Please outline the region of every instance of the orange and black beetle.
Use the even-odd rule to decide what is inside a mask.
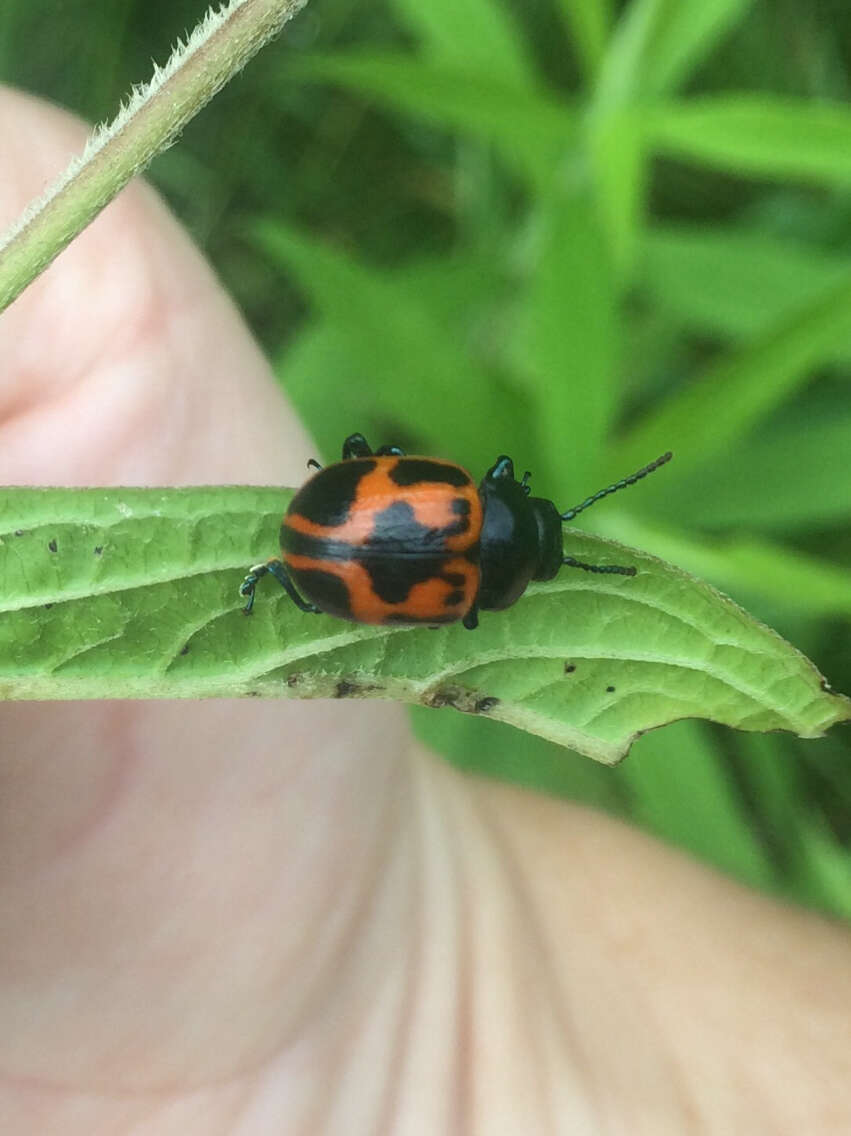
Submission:
[[[528,471],[516,481],[512,459],[501,455],[477,488],[465,469],[440,459],[406,455],[396,446],[383,446],[373,453],[362,434],[352,434],[343,444],[342,461],[318,470],[293,497],[280,529],[281,557],[253,567],[240,588],[250,614],[259,577],[272,572],[301,611],[331,615],[366,624],[437,625],[461,620],[469,630],[477,627],[479,610],[500,610],[511,606],[523,593],[531,580],[551,580],[564,564],[597,573],[635,575],[635,567],[588,564],[563,555],[561,525],[603,497],[636,482],[672,458],[670,453],[560,514],[552,501],[530,496]]]

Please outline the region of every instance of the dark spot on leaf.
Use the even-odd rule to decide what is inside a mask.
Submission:
[[[256,697],[261,697],[261,693],[255,690],[247,691],[247,697],[258,698]]]
[[[459,693],[456,688],[447,688],[443,689],[439,689],[425,699],[425,704],[433,708],[440,708],[450,706],[459,709],[457,698],[458,699]]]
[[[182,657],[189,653],[190,647],[189,643],[186,643],[182,648],[179,653]]]
[[[94,555],[98,556],[102,555],[103,551],[103,547],[101,546],[95,546],[94,551]]]
[[[57,543],[55,538],[49,541],[48,546],[49,550],[53,553],[57,553]]]
[[[345,698],[357,693],[358,689],[357,684],[345,680],[341,680],[336,684],[334,698]]]
[[[289,675],[286,680],[289,687],[294,687],[301,681],[302,675],[296,672]]]
[[[573,673],[577,669],[575,665],[571,663],[565,662],[564,667],[564,673],[569,674]]]
[[[606,692],[611,693],[615,691],[615,687],[611,685],[610,685],[606,687]]]
[[[499,698],[490,696],[477,700],[474,707],[476,713],[487,713],[499,704]]]
[[[836,693],[829,682],[823,676],[820,681],[820,687],[823,692],[830,694]]]
[[[17,537],[23,536],[24,534],[24,530],[19,529],[14,531],[14,535]]]
[[[54,605],[52,602],[50,603],[45,603],[44,605],[44,609],[47,610],[51,609]]]

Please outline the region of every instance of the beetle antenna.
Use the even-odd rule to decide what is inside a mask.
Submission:
[[[604,497],[635,483],[665,464],[673,457],[672,452],[668,451],[648,465],[633,474],[614,483],[592,495],[580,504],[560,514],[562,521],[570,521],[577,515]]]
[[[633,566],[603,565],[594,565],[581,561],[569,556],[565,556],[562,560],[562,564],[584,570],[592,573],[603,574],[614,574],[626,576],[635,576],[638,570]]]

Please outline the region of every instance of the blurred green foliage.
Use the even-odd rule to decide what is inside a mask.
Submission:
[[[674,466],[589,515],[588,525],[675,560],[720,586],[808,652],[839,690],[851,683],[851,6],[791,0],[312,0],[311,4],[155,165],[150,174],[235,294],[327,458],[348,431],[455,458],[478,472],[501,450],[533,469],[537,491],[566,505],[672,447]],[[530,736],[446,711],[415,714],[420,734],[464,766],[589,801],[630,817],[748,882],[851,917],[851,735],[841,728],[821,742],[738,734],[687,721],[643,738],[618,770],[602,769]],[[0,78],[47,96],[94,120],[104,119],[203,10],[196,0],[5,0],[0,10]]]

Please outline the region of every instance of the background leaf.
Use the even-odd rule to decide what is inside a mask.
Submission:
[[[403,21],[419,38],[428,56],[466,73],[494,76],[509,85],[519,88],[536,86],[535,71],[526,51],[520,25],[514,21],[507,6],[497,0],[465,0],[463,6],[451,0],[434,0],[426,5],[413,0],[393,0],[393,4]]]
[[[848,277],[848,259],[801,241],[786,240],[743,227],[731,228],[680,225],[673,227],[656,226],[645,234],[641,252],[641,283],[655,303],[690,330],[705,335],[747,340],[766,333],[807,305],[827,295]],[[847,360],[851,354],[851,331],[846,342],[841,342],[832,358]]]
[[[633,795],[634,814],[639,822],[718,867],[754,885],[768,889],[774,886],[775,874],[769,857],[753,831],[738,791],[704,727],[696,722],[681,722],[660,734],[657,744],[647,748],[640,760],[629,763],[624,769]]]
[[[450,456],[453,452],[478,467],[489,461],[493,445],[483,446],[475,415],[485,398],[491,381],[485,370],[475,368],[453,337],[446,335],[437,318],[420,296],[399,288],[392,279],[359,264],[340,252],[270,221],[254,226],[255,238],[264,251],[297,275],[323,315],[345,339],[346,368],[337,381],[354,392],[371,388],[379,393],[382,411],[391,421],[420,413],[424,421],[434,404],[453,407],[455,413],[450,420],[441,414],[442,438],[433,443]],[[510,436],[511,400],[502,401],[502,437]],[[338,434],[333,449],[340,447]]]
[[[549,180],[554,163],[578,132],[576,112],[546,94],[516,86],[490,71],[463,73],[440,62],[418,62],[405,55],[354,55],[350,53],[338,56],[314,56],[289,70],[293,75],[333,81],[369,95],[396,110],[412,114],[445,129],[455,130],[492,143],[510,163],[535,183]]]
[[[738,442],[750,428],[792,392],[806,382],[813,368],[834,355],[846,338],[851,321],[851,271],[831,291],[780,322],[765,335],[739,351],[713,364],[706,373],[631,430],[619,449],[618,462],[626,468],[639,467],[649,454],[664,451],[667,446],[677,445],[678,467],[684,474]],[[644,496],[664,492],[664,479],[655,479]]]
[[[595,205],[585,185],[556,189],[544,199],[534,220],[528,255],[528,279],[517,313],[513,347],[514,367],[538,407],[540,461],[546,462],[548,455],[561,455],[559,468],[569,487],[580,483],[582,470],[593,466],[610,428],[616,397],[615,387],[618,359],[618,334],[614,274]],[[572,381],[576,374],[582,375],[582,383]]]
[[[572,35],[579,60],[587,80],[593,80],[596,76],[603,58],[613,19],[613,9],[612,0],[558,0],[558,8],[567,28]]]
[[[766,96],[737,94],[734,98],[719,96],[659,107],[648,115],[647,130],[659,152],[716,166],[739,174],[790,178],[816,184],[847,188],[851,183],[851,109],[842,105],[799,101]]]
[[[656,98],[682,84],[751,5],[748,0],[634,0],[624,10],[610,43],[597,95],[597,106],[622,105],[635,99],[646,100]]]

